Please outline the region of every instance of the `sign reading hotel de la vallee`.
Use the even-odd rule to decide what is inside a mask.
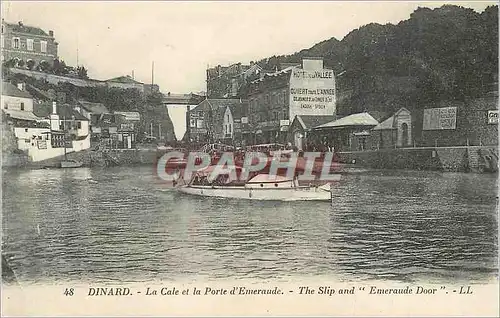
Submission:
[[[297,115],[331,115],[335,114],[335,80],[333,70],[323,69],[323,62],[320,60],[311,60],[304,64],[304,68],[293,68],[290,78],[290,118],[294,118]]]

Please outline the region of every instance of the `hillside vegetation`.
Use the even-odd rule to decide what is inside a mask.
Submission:
[[[396,25],[390,24],[382,25],[373,23],[361,27],[349,33],[340,41],[334,38],[319,43],[308,49],[286,56],[274,56],[259,62],[266,69],[273,69],[283,63],[299,63],[303,57],[314,56],[324,57],[325,66],[333,69],[337,75],[339,94],[338,113],[350,113],[367,110],[392,112],[403,106],[412,109],[418,109],[443,100],[464,100],[481,96],[489,92],[497,80],[498,68],[498,6],[490,6],[481,13],[470,9],[452,5],[446,5],[436,9],[419,8],[413,12],[408,20],[402,21]]]

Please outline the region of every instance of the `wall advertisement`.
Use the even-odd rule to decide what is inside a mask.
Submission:
[[[336,101],[335,80],[334,75],[332,70],[325,69],[315,70],[306,70],[297,68],[292,70],[290,78],[290,119],[292,119],[297,115],[334,115],[336,111],[335,103]]]
[[[447,130],[456,129],[456,123],[457,107],[444,107],[442,108],[433,108],[424,110],[423,123],[423,130]]]

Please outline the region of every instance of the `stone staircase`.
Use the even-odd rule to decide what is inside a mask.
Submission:
[[[467,147],[468,168],[469,172],[477,172],[481,173],[486,172],[498,172],[498,152],[497,148],[479,147]]]
[[[118,166],[120,165],[120,161],[117,157],[112,155],[111,153],[107,152],[104,152],[102,153],[103,157],[104,161],[105,159],[106,166]]]
[[[480,157],[478,149],[474,147],[467,148],[468,167],[469,171],[474,172],[480,172],[481,170]]]

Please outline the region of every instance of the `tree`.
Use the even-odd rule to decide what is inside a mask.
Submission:
[[[15,66],[16,64],[16,60],[12,59],[10,59],[3,62],[4,69],[5,68],[11,68]]]
[[[85,67],[81,66],[80,68],[80,65],[77,69],[77,73],[79,78],[86,79],[88,79],[87,70],[86,71]]]
[[[64,61],[61,61],[59,65],[59,74],[63,75],[67,75],[69,72],[68,68],[65,63]]]
[[[41,61],[38,66],[38,70],[43,72],[47,72],[51,70],[51,68],[50,64],[46,61]]]
[[[57,75],[61,74],[60,73],[60,63],[59,59],[55,58],[57,59],[54,59],[52,68],[52,72]]]
[[[34,66],[35,66],[35,62],[34,61],[30,59],[30,60],[27,61],[27,66],[29,70],[33,70]]]

